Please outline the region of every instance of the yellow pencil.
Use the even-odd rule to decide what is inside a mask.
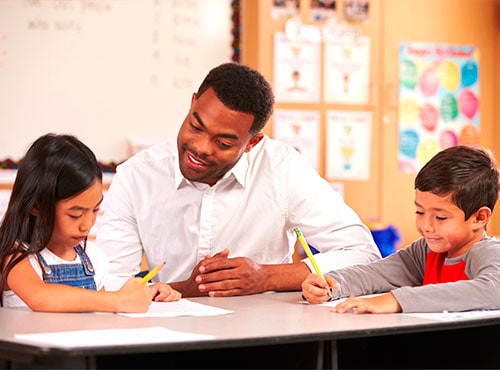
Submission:
[[[153,277],[165,266],[166,262],[162,262],[151,270],[142,278],[141,283],[146,283]]]
[[[317,275],[320,276],[326,283],[326,280],[323,274],[319,268],[307,243],[304,237],[299,228],[294,228],[294,230],[300,243],[311,263]],[[330,289],[328,289],[328,293],[329,297],[333,297]]]

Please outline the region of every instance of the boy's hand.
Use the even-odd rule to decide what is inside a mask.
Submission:
[[[335,280],[329,276],[325,275],[326,281],[316,274],[310,273],[302,283],[302,295],[308,302],[316,304],[320,304],[330,300],[331,297],[329,293],[333,290],[339,290],[339,286]]]
[[[387,293],[372,297],[350,297],[346,300],[338,304],[334,309],[335,312],[340,313],[344,313],[348,311],[352,311],[356,313],[397,313],[402,312],[401,306],[392,293]]]

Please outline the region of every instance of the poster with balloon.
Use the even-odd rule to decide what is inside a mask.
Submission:
[[[399,139],[398,166],[399,172],[416,173],[437,152],[448,147],[458,145],[478,145],[480,132],[479,69],[479,52],[476,46],[417,43],[401,43],[399,53],[399,90],[398,113]]]

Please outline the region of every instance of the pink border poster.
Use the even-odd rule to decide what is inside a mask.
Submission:
[[[398,113],[399,135],[398,167],[401,172],[412,173],[417,172],[438,151],[454,145],[478,145],[480,129],[479,92],[479,50],[474,46],[418,43],[402,43],[399,52],[399,98]]]

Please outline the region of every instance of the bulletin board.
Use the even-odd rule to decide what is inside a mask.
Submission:
[[[76,135],[93,149],[99,160],[119,162],[128,157],[130,138],[162,139],[175,136],[189,108],[192,94],[210,69],[223,62],[234,60],[234,2],[229,0],[1,0],[0,6],[0,159],[8,158],[19,159],[34,139],[47,132],[71,133]]]

